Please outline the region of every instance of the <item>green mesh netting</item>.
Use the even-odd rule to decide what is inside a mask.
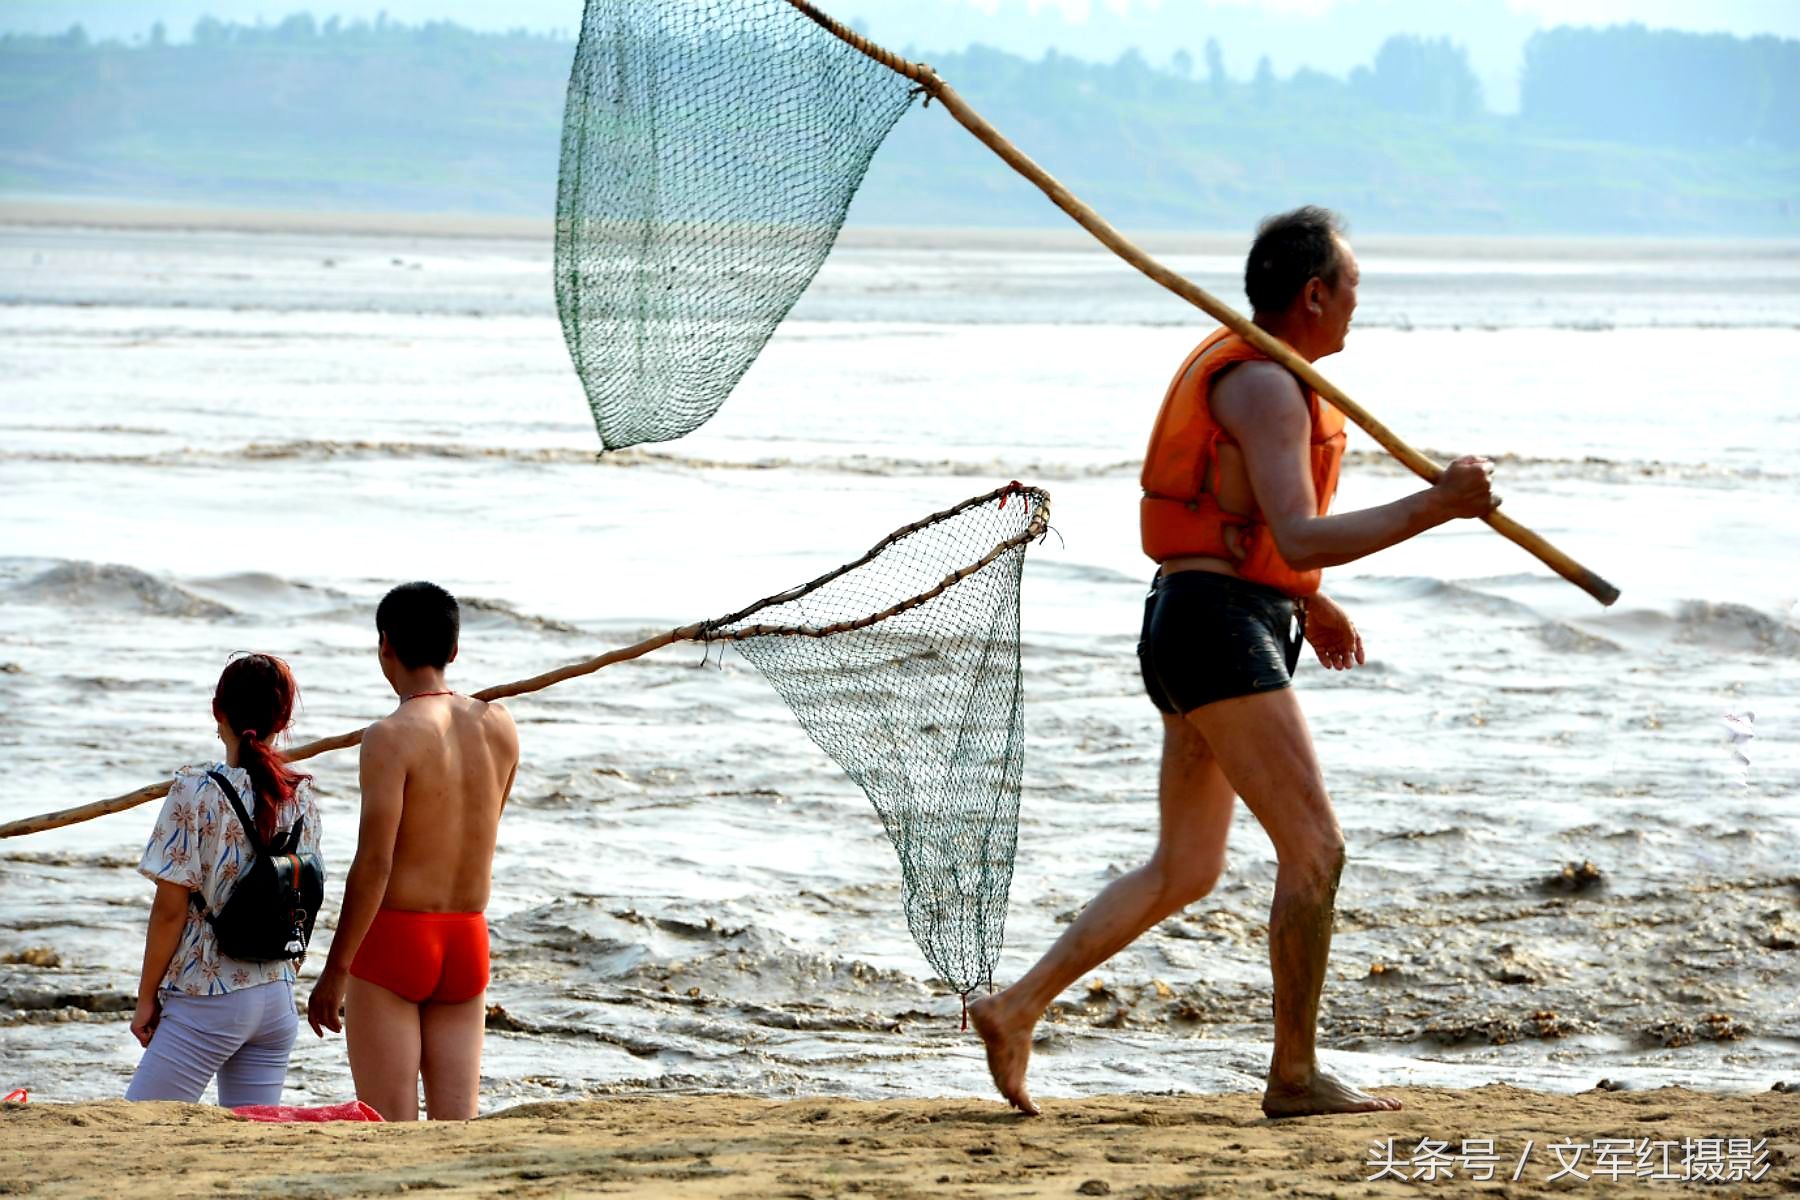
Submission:
[[[874,152],[911,101],[912,84],[841,42],[782,0],[588,0],[567,94],[557,206],[555,292],[565,337],[606,449],[674,439],[693,431],[716,412],[823,264]]]
[[[1023,750],[1019,623],[1020,584],[1026,546],[1047,528],[1048,494],[1015,485],[965,502],[889,536],[862,558],[828,575],[705,626],[701,640],[727,640],[773,684],[812,738],[859,784],[874,805],[899,856],[908,929],[940,976],[963,994],[990,980],[1001,948],[1016,843]]]

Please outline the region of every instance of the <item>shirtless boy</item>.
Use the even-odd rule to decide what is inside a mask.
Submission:
[[[1190,354],[1168,391],[1145,458],[1142,527],[1144,551],[1160,565],[1147,604],[1139,652],[1145,687],[1163,720],[1159,842],[1149,862],[1109,884],[1030,971],[1008,988],[969,1006],[997,1088],[1019,1110],[1037,1112],[1025,1083],[1033,1028],[1055,996],[1159,922],[1209,893],[1222,871],[1235,800],[1240,795],[1273,842],[1279,864],[1268,936],[1273,980],[1274,1046],[1262,1108],[1269,1117],[1398,1109],[1398,1101],[1366,1094],[1319,1069],[1315,1033],[1345,846],[1301,709],[1288,685],[1305,638],[1327,669],[1351,669],[1365,661],[1361,637],[1344,611],[1318,592],[1321,569],[1362,558],[1455,518],[1484,516],[1499,503],[1490,490],[1492,462],[1470,457],[1451,463],[1434,486],[1379,507],[1328,515],[1343,451],[1343,415],[1235,334],[1219,329]],[[1342,349],[1356,302],[1358,266],[1333,213],[1305,207],[1265,221],[1250,252],[1245,278],[1255,322],[1311,362]]]
[[[519,747],[514,722],[503,707],[459,695],[447,686],[444,672],[458,650],[459,612],[455,598],[434,584],[417,582],[395,587],[376,611],[381,670],[401,700],[394,713],[367,728],[361,745],[360,776],[362,803],[358,842],[328,959],[310,997],[307,1016],[315,1033],[344,1030],[357,1096],[389,1121],[417,1119],[420,1076],[429,1119],[473,1119],[477,1109],[490,949],[485,918],[499,821],[517,770]]]

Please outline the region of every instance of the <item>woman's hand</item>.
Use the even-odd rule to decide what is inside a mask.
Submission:
[[[141,1046],[147,1048],[160,1021],[161,1011],[160,1000],[154,995],[140,999],[130,1025],[130,1030]]]
[[[190,889],[158,878],[147,931],[142,969],[138,990],[139,999],[130,1030],[142,1046],[147,1047],[160,1020],[161,1010],[158,992],[176,952],[188,917]]]
[[[1305,638],[1314,649],[1322,665],[1329,669],[1348,670],[1365,662],[1364,646],[1360,635],[1344,610],[1320,593],[1306,600]]]

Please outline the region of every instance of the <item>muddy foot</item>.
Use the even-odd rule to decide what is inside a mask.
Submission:
[[[1271,1080],[1262,1102],[1262,1109],[1267,1117],[1274,1118],[1329,1114],[1398,1111],[1403,1105],[1396,1099],[1374,1096],[1349,1085],[1322,1071],[1317,1071],[1311,1080],[1303,1083],[1278,1085]]]
[[[1009,1104],[1027,1115],[1038,1115],[1039,1110],[1028,1093],[1025,1082],[1031,1050],[1031,1038],[1034,1022],[1019,1021],[1006,1012],[1001,995],[983,997],[971,1003],[968,1009],[970,1023],[984,1042],[988,1066],[996,1088]]]

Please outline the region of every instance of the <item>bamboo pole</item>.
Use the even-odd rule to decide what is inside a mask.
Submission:
[[[1041,191],[1058,207],[1131,266],[1233,330],[1339,408],[1395,458],[1428,482],[1436,483],[1444,468],[1407,443],[1322,375],[1292,348],[1138,247],[1000,133],[928,66],[914,63],[875,44],[827,15],[808,0],[787,0],[797,10],[852,47],[919,85],[965,128]],[[1517,544],[1608,607],[1621,595],[1616,587],[1554,546],[1539,534],[1495,510],[1482,519],[1497,532]]]
[[[737,641],[766,636],[827,637],[867,627],[919,607],[1000,558],[1004,554],[1043,536],[1048,527],[1049,494],[1014,483],[965,501],[894,531],[862,556],[795,588],[764,598],[727,616],[666,631],[640,642],[522,680],[488,687],[472,694],[474,699],[493,701],[541,691],[555,685],[649,653],[679,641]],[[976,561],[949,572],[936,585],[873,614],[824,626],[774,625],[765,624],[727,629],[760,610],[801,598],[829,582],[871,562],[894,543],[974,507],[998,500],[1002,506],[1014,495],[1035,506],[1023,531],[998,543]],[[165,781],[111,798],[0,824],[0,840],[51,830],[127,810],[166,796],[172,785]],[[361,744],[366,727],[310,742],[284,752],[285,761],[296,762]]]
[[[536,691],[651,652],[673,642],[695,636],[703,627],[696,624],[660,634],[639,643],[523,680],[491,687],[472,694],[477,700],[496,700]],[[108,799],[21,819],[0,825],[0,840],[47,831],[127,810],[166,796],[172,785],[166,781]],[[287,762],[297,762],[323,754],[360,745],[367,727],[312,741],[283,752]]]

